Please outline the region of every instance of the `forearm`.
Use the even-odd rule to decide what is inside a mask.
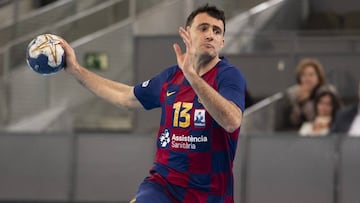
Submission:
[[[99,76],[81,66],[77,61],[74,49],[62,38],[60,42],[66,54],[66,64],[65,71],[69,73],[75,77],[80,83],[92,92],[97,96],[105,100],[118,106],[127,107],[137,107],[141,106],[140,102],[136,98],[133,92],[133,87],[113,81],[107,79]]]
[[[227,131],[232,132],[239,128],[242,120],[242,112],[239,107],[238,107],[232,102],[228,100],[221,95],[201,78],[201,77],[195,74],[193,75],[188,75],[186,76],[189,82],[196,93],[200,100],[200,101],[209,113],[215,120],[215,121]]]
[[[104,78],[84,68],[79,65],[78,66],[67,71],[76,78],[78,82],[88,89],[97,96],[105,100],[118,106],[130,108],[136,107],[138,106],[136,98],[133,95],[133,87],[120,83]]]

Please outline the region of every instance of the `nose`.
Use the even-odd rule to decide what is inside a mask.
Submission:
[[[208,30],[210,31],[206,32],[206,39],[210,41],[214,40],[213,39],[214,34],[212,30]]]

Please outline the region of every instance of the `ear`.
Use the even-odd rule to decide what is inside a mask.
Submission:
[[[223,39],[222,41],[221,48],[223,48],[225,44],[225,40]]]

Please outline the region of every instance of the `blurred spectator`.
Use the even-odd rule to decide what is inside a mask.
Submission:
[[[346,133],[351,136],[359,136],[360,138],[360,82],[359,80],[358,95],[358,102],[352,105],[340,112],[338,114],[331,128],[331,133]]]
[[[313,120],[315,116],[314,105],[314,99],[317,92],[324,87],[327,87],[326,83],[325,76],[322,64],[316,59],[302,59],[296,69],[296,80],[297,84],[293,87],[289,88],[286,94],[287,102],[285,109],[285,126],[286,130],[293,130],[297,131],[304,122]]]
[[[325,89],[327,90],[322,90],[317,94],[314,99],[315,117],[312,121],[304,122],[299,130],[299,134],[303,136],[322,136],[328,134],[330,130],[331,125],[335,118],[336,114],[340,108],[341,104],[340,100],[337,95],[334,91],[330,89]]]

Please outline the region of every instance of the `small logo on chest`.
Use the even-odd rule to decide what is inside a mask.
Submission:
[[[199,127],[205,127],[206,120],[205,119],[205,109],[195,109],[194,116],[194,126]]]
[[[167,98],[168,97],[176,93],[176,91],[167,91],[166,94]]]

